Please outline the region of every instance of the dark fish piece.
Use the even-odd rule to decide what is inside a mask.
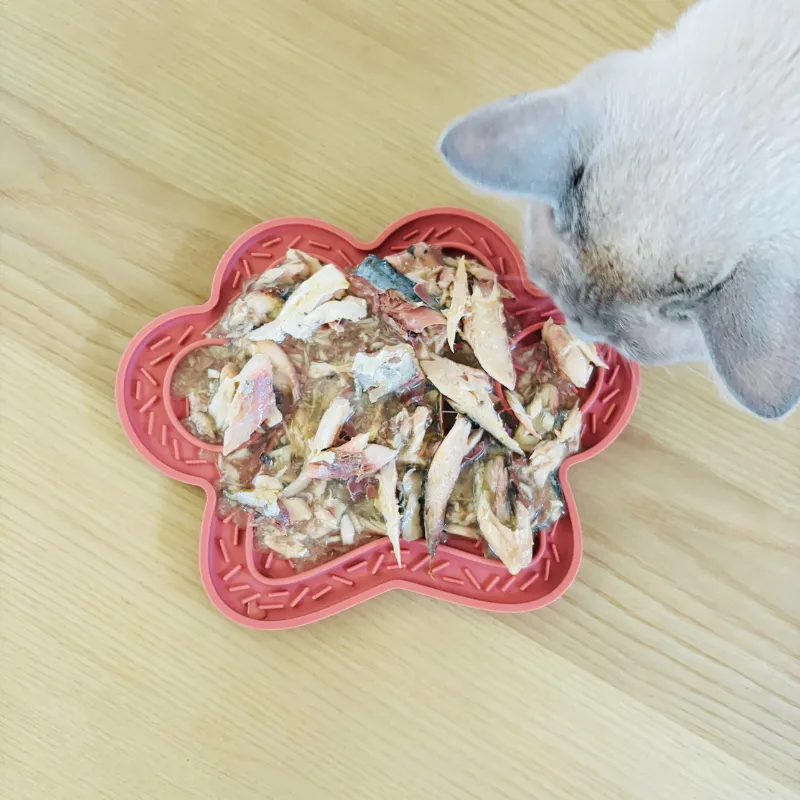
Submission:
[[[408,299],[415,302],[421,302],[421,298],[416,294],[414,282],[396,270],[386,261],[371,253],[361,263],[355,271],[355,275],[367,280],[378,289],[382,291],[393,289],[399,292]]]

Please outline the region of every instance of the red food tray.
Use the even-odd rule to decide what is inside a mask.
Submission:
[[[260,273],[282,259],[288,248],[297,248],[343,267],[357,265],[368,253],[391,254],[421,240],[469,254],[496,271],[518,299],[507,302],[507,312],[517,318],[524,333],[517,346],[538,340],[538,329],[548,317],[561,318],[551,299],[529,283],[521,255],[509,237],[491,221],[468,211],[439,207],[413,213],[392,224],[374,242],[364,243],[332,225],[311,218],[286,218],[263,222],[245,233],[226,250],[213,277],[210,299],[203,305],[175,309],[154,320],[134,337],[121,359],[116,379],[116,402],[123,426],[134,447],[154,466],[168,476],[202,488],[207,495],[200,536],[200,570],[205,588],[213,603],[230,619],[254,628],[285,629],[316,621],[392,589],[402,589],[471,607],[500,612],[522,612],[546,606],[566,591],[577,573],[582,553],[581,526],[568,478],[570,468],[597,455],[617,437],[631,417],[638,394],[639,368],[609,348],[601,348],[610,369],[597,370],[583,402],[582,451],[566,460],[559,471],[567,511],[551,530],[540,533],[538,548],[529,567],[512,577],[501,562],[484,558],[472,541],[440,546],[431,566],[425,541],[402,542],[402,568],[396,564],[388,538],[377,539],[299,575],[288,562],[271,553],[256,551],[251,528],[240,528],[216,515],[217,448],[194,438],[179,421],[186,413],[185,400],[170,395],[171,376],[187,352],[211,342],[206,336],[250,275]]]

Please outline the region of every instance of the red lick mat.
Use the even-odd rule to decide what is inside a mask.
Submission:
[[[441,208],[418,211],[395,222],[373,242],[363,243],[333,225],[310,218],[284,218],[265,222],[246,232],[227,249],[214,274],[210,299],[203,305],[175,309],[154,320],[134,337],[121,359],[116,379],[116,401],[122,425],[135,448],[163,474],[203,489],[207,495],[200,536],[200,569],[206,591],[214,604],[230,619],[257,629],[285,629],[316,621],[390,590],[403,589],[471,607],[499,612],[522,612],[546,606],[566,591],[578,571],[582,550],[581,526],[567,474],[573,466],[594,457],[618,436],[633,413],[639,386],[639,368],[608,347],[602,350],[610,369],[597,370],[583,402],[582,451],[566,460],[559,473],[568,510],[552,529],[541,533],[531,566],[512,577],[500,562],[484,558],[471,542],[440,546],[430,570],[425,541],[402,542],[402,568],[395,563],[388,539],[378,539],[299,575],[280,557],[256,551],[251,528],[240,528],[217,516],[214,483],[218,476],[215,448],[192,437],[179,420],[186,413],[184,399],[171,396],[171,376],[186,353],[211,341],[206,337],[249,276],[263,271],[283,258],[287,248],[297,248],[343,267],[357,265],[368,253],[391,254],[421,240],[466,253],[495,270],[517,299],[507,303],[507,312],[519,320],[518,347],[537,342],[541,325],[549,316],[562,320],[552,301],[528,281],[521,254],[502,229],[479,215],[459,209]]]

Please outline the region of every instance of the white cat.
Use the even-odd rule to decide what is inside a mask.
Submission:
[[[453,123],[440,140],[440,153],[458,175],[485,190],[528,198],[526,255],[532,279],[553,295],[577,334],[612,344],[630,357],[649,364],[709,358],[726,387],[739,402],[760,416],[774,418],[788,414],[800,400],[800,0],[703,0],[685,13],[672,33],[657,35],[650,47],[640,52],[619,52],[592,65],[564,87],[496,102]]]

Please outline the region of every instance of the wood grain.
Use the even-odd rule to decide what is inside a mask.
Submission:
[[[683,2],[514,0],[337,0],[8,0],[4,23],[0,444],[3,462],[0,627],[0,794],[10,798],[550,798],[743,799],[800,797],[799,541],[800,418],[764,425],[725,403],[702,369],[645,370],[642,402],[628,431],[608,453],[573,474],[587,540],[579,579],[565,598],[541,613],[498,618],[395,592],[309,628],[274,636],[239,629],[214,612],[200,587],[196,550],[202,495],[159,475],[134,453],[115,418],[112,377],[125,342],[147,321],[173,306],[205,300],[215,263],[229,241],[257,220],[285,214],[317,214],[367,239],[406,211],[437,204],[467,205],[518,233],[517,210],[464,191],[437,161],[432,144],[446,121],[483,101],[564,80],[589,61],[617,48],[640,46],[679,15]]]

